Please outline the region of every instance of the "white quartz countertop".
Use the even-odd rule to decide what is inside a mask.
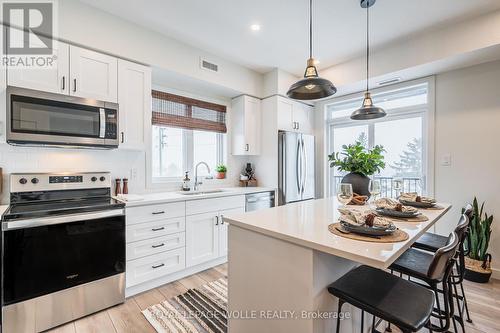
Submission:
[[[416,241],[415,240],[433,225],[450,209],[451,205],[443,203],[437,204],[444,209],[438,210],[420,210],[430,220],[425,222],[395,222],[396,226],[409,234],[409,240],[396,243],[377,243],[354,240],[332,234],[328,230],[328,225],[337,222],[339,215],[337,209],[339,204],[335,198],[322,199],[305,201],[248,213],[224,216],[224,220],[235,226],[257,232],[275,238],[293,243],[319,251],[334,255],[374,267],[385,269]],[[348,206],[359,210],[369,209],[369,206]]]
[[[126,207],[141,206],[162,203],[195,200],[240,195],[271,191],[275,191],[275,188],[259,187],[226,187],[224,188],[220,188],[220,192],[196,194],[196,195],[183,194],[179,191],[161,192],[142,194],[137,194],[130,195],[130,201],[126,201],[119,198],[115,198],[126,203]],[[202,188],[200,192],[214,190],[209,188],[205,189]]]

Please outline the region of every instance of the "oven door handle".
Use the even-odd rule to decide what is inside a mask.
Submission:
[[[73,214],[61,216],[55,216],[39,218],[16,220],[10,221],[6,221],[2,223],[2,230],[4,231],[42,226],[54,225],[66,223],[85,221],[118,216],[122,216],[125,214],[124,209],[114,209],[111,210],[96,212],[77,214]]]

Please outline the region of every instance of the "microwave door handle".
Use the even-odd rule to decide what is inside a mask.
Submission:
[[[105,108],[99,108],[100,124],[100,130],[99,137],[101,138],[105,138],[106,122]]]

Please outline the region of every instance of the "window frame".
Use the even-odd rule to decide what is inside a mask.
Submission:
[[[363,98],[364,91],[335,98],[324,105],[325,127],[325,163],[324,180],[323,184],[326,196],[331,194],[330,176],[333,176],[333,169],[329,167],[327,155],[331,153],[334,128],[347,127],[354,125],[368,125],[368,143],[370,147],[374,142],[374,132],[375,123],[395,120],[412,118],[418,116],[422,116],[422,146],[424,183],[426,194],[432,196],[434,195],[434,171],[435,167],[434,163],[435,131],[435,76],[408,81],[371,90],[373,96],[380,94],[398,90],[421,84],[427,84],[427,104],[397,108],[392,108],[386,117],[380,119],[361,121],[350,120],[349,116],[336,118],[331,118],[328,113],[328,108],[330,105]]]
[[[189,129],[182,129],[182,138],[183,158],[182,165],[183,171],[181,176],[174,176],[170,177],[164,176],[153,176],[152,163],[151,164],[151,181],[158,184],[165,183],[169,183],[182,181],[185,171],[189,172],[191,179],[194,174],[194,136],[193,130]],[[225,164],[224,143],[226,136],[222,133],[213,132],[216,136],[216,164]],[[151,125],[151,129],[155,126],[161,127],[174,128],[174,127],[155,125]],[[151,150],[153,146],[151,137]],[[210,172],[214,173],[213,168]],[[151,160],[153,155],[151,154]]]

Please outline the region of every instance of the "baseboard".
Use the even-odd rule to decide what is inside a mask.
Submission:
[[[494,279],[500,280],[500,268],[492,268],[492,276],[490,276]]]
[[[214,267],[227,262],[227,256],[226,256],[205,263],[190,267],[174,273],[152,280],[125,289],[125,297],[130,297],[143,292],[156,288],[160,286],[183,278]]]

